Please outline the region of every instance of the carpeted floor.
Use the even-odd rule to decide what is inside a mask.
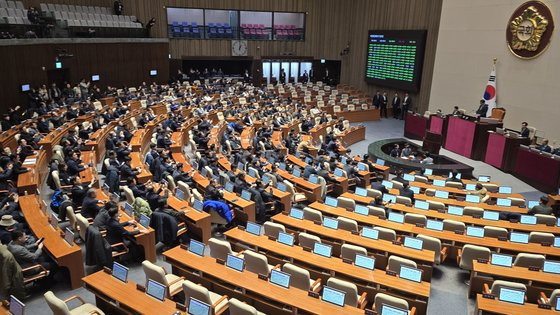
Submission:
[[[468,277],[468,273],[459,269],[453,261],[446,264],[434,268],[428,310],[428,314],[451,314],[455,315],[472,314],[474,309],[474,300],[467,299],[467,287],[463,281]],[[512,187],[514,192],[522,193],[527,199],[536,200],[543,194],[512,176],[479,161],[474,161],[442,149],[442,154],[474,167],[474,176],[482,174],[492,176],[492,180]],[[384,119],[380,121],[364,123],[366,127],[366,140],[351,146],[352,153],[361,155],[367,152],[367,147],[371,142],[382,139],[403,137],[404,122],[400,120]],[[82,287],[71,291],[67,279],[56,279],[60,280],[50,288],[59,298],[65,299],[73,295],[80,295],[87,303],[95,303],[95,296]],[[25,301],[27,314],[51,314],[43,298],[44,289],[36,288],[35,292],[31,292],[31,296]],[[142,284],[145,280],[144,273],[140,264],[130,265],[129,279]],[[162,260],[159,249],[158,251],[158,265],[164,266],[167,270],[171,270],[171,266]],[[86,268],[86,274],[93,272],[90,268]]]

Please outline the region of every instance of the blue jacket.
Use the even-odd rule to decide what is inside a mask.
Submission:
[[[206,212],[210,212],[211,208],[215,210],[219,215],[226,219],[228,223],[232,221],[232,214],[231,210],[228,205],[222,202],[214,200],[205,200],[203,206],[203,210]]]

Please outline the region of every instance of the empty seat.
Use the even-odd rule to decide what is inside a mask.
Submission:
[[[376,216],[383,219],[386,219],[386,213],[385,209],[379,207],[371,206],[367,206],[367,207],[369,211],[369,215]]]
[[[541,270],[544,264],[545,259],[544,255],[535,254],[523,253],[519,253],[516,257],[514,262],[513,265],[516,266],[529,268],[527,267],[537,267]]]
[[[373,198],[382,197],[382,192],[378,190],[370,188],[367,188],[367,196]]]
[[[553,244],[554,242],[554,234],[550,233],[536,232],[531,232],[529,235],[529,242],[532,243],[544,243]]]
[[[406,223],[415,224],[419,224],[426,227],[427,217],[424,215],[410,213],[406,213],[404,217],[404,222]]]
[[[457,221],[453,220],[445,219],[443,221],[443,229],[447,231],[453,231],[451,232],[459,231],[463,234],[466,228],[464,223],[462,222]]]
[[[395,255],[391,255],[388,260],[387,269],[388,270],[392,271],[398,274],[400,273],[401,266],[405,266],[413,268],[417,268],[417,263],[412,260],[400,257]]]
[[[289,263],[285,263],[282,268],[282,271],[290,274],[290,285],[295,287],[306,291],[311,290],[316,292],[320,289],[321,285],[321,279],[313,280],[311,279],[309,271],[303,268],[294,265]]]
[[[510,197],[507,198],[511,200],[511,205],[514,206],[520,207],[524,208],[526,205],[525,200],[520,198]]]
[[[445,210],[446,208],[444,203],[436,201],[428,200],[428,205],[429,209],[435,210],[441,212],[445,212]]]
[[[208,243],[210,250],[210,255],[211,257],[220,259],[224,261],[228,260],[227,259],[227,255],[230,254],[237,254],[233,251],[232,251],[230,243],[226,241],[221,240],[214,238],[210,238],[208,242]]]
[[[482,208],[470,206],[466,206],[465,208],[464,206],[463,214],[466,215],[474,217],[482,217],[484,213],[484,209]]]
[[[77,296],[72,296],[70,299],[62,300],[55,296],[52,291],[47,291],[44,295],[46,302],[53,314],[77,314],[93,314],[104,315],[104,313],[94,305],[84,302],[83,299]],[[81,302],[81,305],[71,310],[68,307],[66,303],[76,299]]]
[[[268,264],[268,260],[266,256],[251,250],[246,250],[244,253],[244,257],[247,270],[255,273],[264,275],[268,275],[274,266]]]
[[[307,207],[306,206],[303,210],[303,219],[314,221],[322,222],[323,220],[322,212],[318,210]]]
[[[382,309],[383,305],[387,305],[402,309],[408,310],[409,306],[407,301],[403,299],[395,297],[391,295],[383,293],[378,293],[375,295],[373,309],[378,314],[382,314]],[[414,306],[409,314],[414,314],[415,309]]]
[[[484,286],[485,288],[485,293],[487,293],[491,294],[495,296],[499,296],[501,288],[508,288],[520,290],[527,291],[527,289],[525,285],[520,283],[508,281],[500,280],[495,280],[492,284],[491,288],[488,291],[488,286],[485,282]]]
[[[203,302],[212,306],[211,314],[215,314],[222,313],[228,309],[229,302],[227,296],[227,295],[220,296],[220,295],[210,291],[204,287],[200,285],[194,283],[186,279],[183,284],[183,290],[185,297],[185,305],[189,305],[189,302],[191,297]]]
[[[230,299],[229,300],[229,314],[232,315],[265,315],[267,314],[257,311],[257,309],[250,305],[234,298]]]
[[[420,234],[419,235],[418,233],[417,238],[423,241],[423,249],[434,251],[435,254],[434,259],[435,264],[439,264],[443,262],[447,256],[447,247],[442,247],[441,241],[438,239],[433,237]]]
[[[298,242],[299,246],[309,248],[313,248],[315,243],[321,243],[321,239],[319,237],[303,232],[302,232],[298,234]]]
[[[355,207],[355,201],[351,199],[344,197],[338,197],[337,200],[338,201],[337,203],[338,207],[344,208],[350,210],[350,211],[354,211]]]
[[[551,215],[537,214],[533,215],[536,217],[538,225],[539,224],[543,224],[553,226],[556,224],[557,220],[556,216]]]
[[[396,196],[396,203],[403,204],[408,206],[412,205],[412,202],[410,198],[408,197],[400,196]]]
[[[286,232],[286,231],[285,227],[281,224],[275,223],[268,221],[263,224],[264,230],[264,234],[271,237],[278,238],[279,231],[280,232]]]
[[[465,244],[462,249],[459,250],[457,256],[458,263],[460,268],[467,270],[472,270],[473,260],[484,259],[488,260],[490,258],[491,252],[488,248],[480,246],[468,244]]]
[[[377,226],[372,229],[379,231],[378,232],[378,238],[384,240],[391,241],[391,242],[396,240],[396,233],[394,230],[382,227]]]
[[[366,298],[368,293],[364,292],[361,296],[358,295],[358,291],[357,287],[354,283],[346,281],[331,277],[327,282],[327,286],[340,290],[346,293],[345,298],[344,304],[353,307],[357,307],[363,309],[367,302]]]
[[[499,238],[506,238],[506,240],[508,236],[508,232],[507,229],[498,227],[488,226],[484,226],[484,236],[486,237]]]
[[[184,277],[180,277],[173,274],[167,273],[163,267],[157,265],[147,260],[142,261],[142,265],[146,280],[145,282],[147,286],[148,280],[152,280],[157,282],[167,287],[167,297],[169,298],[181,292],[184,279]]]
[[[355,220],[343,217],[338,217],[338,225],[339,229],[340,229],[352,232],[353,231],[358,231],[358,224]]]
[[[360,254],[366,256],[367,256],[367,250],[363,247],[350,244],[343,244],[341,247],[341,258],[350,260],[351,261],[355,261],[355,258],[356,254]]]

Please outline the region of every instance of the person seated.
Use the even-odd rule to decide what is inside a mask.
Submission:
[[[133,240],[133,236],[141,233],[141,231],[136,228],[136,223],[133,221],[128,221],[123,224],[120,223],[120,216],[119,211],[117,207],[114,207],[108,210],[109,219],[106,223],[106,234],[105,238],[110,245],[112,245],[120,243],[124,243],[131,253],[132,257],[137,258],[138,256],[138,250],[136,245]],[[124,228],[129,225],[133,225],[135,229],[131,231]]]
[[[411,202],[414,203],[415,201],[414,197],[414,193],[410,188],[409,182],[407,181],[403,181],[403,188],[399,189],[399,195],[401,196],[410,198]]]
[[[406,157],[410,157],[408,156],[412,155],[412,149],[408,143],[407,142],[404,146],[404,147],[401,152],[401,157],[405,158]]]
[[[475,191],[469,192],[470,196],[471,195],[479,196],[481,200],[486,196],[488,192],[486,188],[480,183],[477,183],[475,187]]]
[[[86,196],[83,200],[81,213],[85,218],[89,218],[94,219],[102,208],[99,206],[99,202],[103,203],[103,201],[99,201],[97,200],[96,191],[94,188],[90,188],[87,192]]]
[[[427,153],[426,152],[425,157],[420,163],[425,164],[433,164],[434,162],[433,158],[432,158],[430,153]]]
[[[539,204],[538,204],[528,211],[528,214],[535,215],[533,214],[538,214],[551,215],[553,210],[548,204],[549,200],[548,196],[544,195],[540,197]]]
[[[399,145],[397,144],[395,144],[390,152],[390,156],[393,157],[398,157],[400,156],[400,152]]]
[[[543,141],[541,145],[536,148],[542,152],[552,153],[552,148],[548,145],[549,141],[548,139],[543,139]]]
[[[528,138],[530,134],[530,130],[528,128],[528,123],[526,122],[522,122],[522,126],[520,132],[520,136],[526,138]]]
[[[51,272],[55,270],[57,265],[53,262],[50,259],[47,255],[43,255],[43,250],[44,243],[38,241],[33,244],[27,244],[28,239],[26,233],[22,231],[16,230],[12,232],[12,241],[8,245],[8,250],[11,252],[18,263],[24,269],[31,266],[39,264]],[[31,275],[41,271],[39,270],[33,270],[28,273]]]

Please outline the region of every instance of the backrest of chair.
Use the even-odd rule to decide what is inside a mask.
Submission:
[[[356,254],[360,254],[366,256],[367,254],[367,250],[363,247],[350,244],[343,244],[341,247],[341,258],[346,259],[348,259],[354,262]]]
[[[494,193],[498,192],[499,188],[499,186],[495,184],[491,183],[480,183],[488,190],[486,191]]]
[[[415,175],[415,177],[414,181],[417,181],[423,183],[428,183],[428,178],[423,176],[417,175]]]
[[[210,238],[208,242],[210,249],[210,256],[214,258],[218,258],[222,260],[227,260],[227,255],[231,253],[232,253],[232,251],[230,243],[226,241],[221,240],[214,238]]]
[[[337,197],[337,203],[338,207],[344,208],[353,211],[355,208],[355,201],[351,199],[344,197]]]
[[[403,265],[408,267],[417,268],[417,263],[409,259],[404,258],[394,255],[390,255],[389,258],[387,268],[388,270],[393,271],[399,274],[401,266],[403,266]]]
[[[79,235],[81,239],[85,241],[86,232],[88,227],[89,227],[89,223],[85,217],[84,217],[80,214],[76,214],[77,225],[79,228]]]
[[[337,219],[339,223],[338,224],[339,229],[348,231],[352,232],[353,231],[358,231],[358,224],[355,220],[339,216]]]
[[[353,283],[332,277],[327,281],[327,286],[346,292],[345,297],[345,304],[354,307],[358,306],[358,291],[357,286]]]
[[[147,286],[148,280],[152,280],[162,284],[166,286],[168,285],[165,275],[165,273],[162,267],[154,264],[147,260],[144,260],[142,263],[143,270],[145,274],[145,283]]]
[[[492,284],[490,293],[495,296],[499,296],[501,287],[502,288],[509,288],[527,291],[527,289],[525,285],[520,283],[508,281],[500,280],[495,280]]]
[[[264,234],[271,237],[278,238],[279,231],[284,232],[286,231],[285,227],[281,224],[275,223],[268,221],[267,221],[263,224],[264,228]]]
[[[321,239],[319,237],[303,232],[302,232],[298,234],[298,242],[299,246],[310,248],[313,248],[315,243],[321,243]]]
[[[393,183],[393,188],[397,189],[401,189],[405,187],[403,186],[402,182],[393,180],[390,181]]]
[[[522,207],[524,208],[526,204],[524,199],[512,197],[509,197],[507,198],[511,200],[511,205],[513,206]]]
[[[129,187],[125,186],[122,186],[122,188],[124,192],[126,198],[127,204],[128,202],[131,206],[134,203],[135,199],[134,195],[132,191]]]
[[[544,224],[554,226],[556,223],[557,218],[555,216],[551,215],[539,214],[535,214],[535,216],[537,220],[537,224]]]
[[[53,313],[53,315],[69,315],[71,314],[69,309],[65,302],[57,297],[56,297],[52,291],[47,291],[44,295],[44,297],[49,307]]]
[[[166,178],[167,181],[169,186],[168,186],[171,191],[174,192],[176,188],[176,185],[174,179],[171,175],[167,175]]]
[[[479,258],[488,260],[490,256],[491,252],[488,248],[480,246],[468,244],[465,244],[462,249],[461,257],[459,265],[460,268],[468,270],[472,270],[473,260],[479,259]]]
[[[434,251],[435,255],[434,258],[435,264],[439,264],[441,260],[441,253],[442,247],[441,240],[438,239],[430,236],[419,234],[418,233],[417,238],[423,241],[422,245],[423,244],[422,248],[427,250]]]
[[[536,232],[531,232],[529,235],[529,242],[532,243],[546,243],[553,244],[554,242],[554,234],[550,233]]]
[[[465,206],[467,207],[464,207],[463,214],[466,215],[473,217],[482,217],[484,213],[484,209],[482,208],[469,206]]]
[[[264,175],[263,173],[263,177],[268,177],[272,184],[275,186],[277,185],[277,180],[275,176],[269,173],[265,173]]]
[[[486,237],[499,238],[507,238],[508,236],[508,230],[504,228],[498,227],[488,226],[484,226],[484,236]]]
[[[269,271],[267,257],[259,253],[257,253],[251,250],[246,250],[244,253],[244,257],[246,264],[246,269],[251,272],[259,274],[268,275]]]
[[[378,238],[383,240],[392,241],[396,240],[396,233],[394,230],[382,227],[377,226],[372,229],[379,231],[378,232]]]
[[[425,190],[425,194],[428,196],[432,196],[431,197],[435,196],[435,192],[436,190],[432,188],[429,188]]]
[[[66,209],[66,216],[68,219],[71,229],[75,231],[77,230],[77,222],[76,215],[72,206],[67,206]]]
[[[57,170],[53,170],[51,173],[53,181],[54,181],[56,188],[60,190],[61,188],[61,184],[59,176],[59,171]]]
[[[378,293],[375,295],[374,302],[374,307],[378,314],[381,314],[382,308],[384,304],[398,308],[409,310],[409,306],[407,301],[403,299],[395,297],[391,295],[383,293]]]
[[[258,313],[256,309],[252,306],[238,300],[234,298],[230,299],[229,300],[229,306],[228,310],[230,315],[257,315]]]
[[[545,258],[545,256],[543,255],[535,254],[523,253],[519,253],[516,257],[514,262],[513,265],[516,266],[528,268],[529,267],[537,267],[541,270],[544,264]]]
[[[375,216],[380,218],[384,219],[386,218],[386,214],[385,209],[379,207],[373,206],[367,206],[367,207],[369,211],[369,215]]]
[[[427,222],[427,218],[425,215],[410,213],[406,213],[404,217],[404,221],[405,223],[416,224],[420,224],[424,226],[425,226]]]
[[[367,193],[367,196],[373,198],[382,197],[382,192],[378,190],[370,188],[368,188],[366,189]]]
[[[282,271],[290,274],[290,285],[295,287],[306,291],[310,289],[310,280],[311,280],[309,271],[303,268],[294,265],[290,263],[285,263],[282,268]]]
[[[500,121],[502,121],[505,115],[506,111],[504,108],[492,108],[491,117],[492,118],[496,119]]]
[[[325,178],[324,178],[321,176],[317,176],[318,182],[321,187],[321,198],[324,198],[326,196],[327,192],[327,184]]]
[[[447,231],[453,231],[451,232],[460,231],[464,232],[466,227],[465,228],[465,224],[462,222],[457,221],[453,220],[445,219],[443,221],[443,229]]]
[[[445,184],[446,187],[449,187],[461,189],[463,188],[463,184],[459,182],[457,182],[447,181]]]
[[[409,197],[400,196],[396,196],[396,203],[403,204],[409,206],[413,203]]]
[[[210,298],[209,290],[200,285],[194,283],[186,279],[183,283],[183,290],[185,297],[185,305],[188,305],[191,297],[208,304],[211,305],[213,304]]]
[[[303,219],[322,222],[323,220],[322,212],[318,210],[313,209],[308,207],[305,207],[303,210]]]
[[[550,304],[552,307],[552,309],[556,309],[557,304],[558,300],[558,297],[560,297],[560,289],[556,289],[551,293],[550,300]]]

